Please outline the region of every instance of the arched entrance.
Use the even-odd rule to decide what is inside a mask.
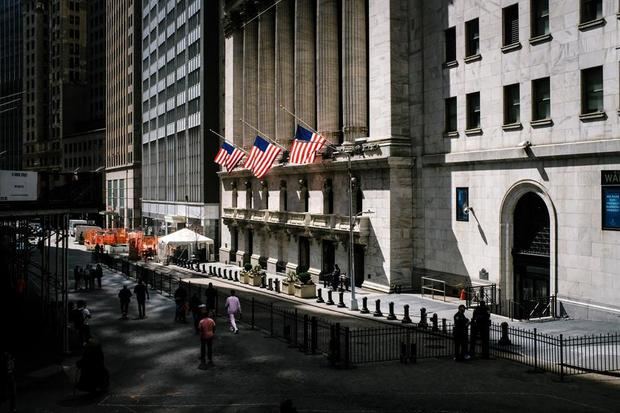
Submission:
[[[518,318],[546,315],[554,311],[544,302],[557,293],[556,261],[556,227],[555,210],[548,195],[542,186],[531,180],[514,185],[503,200],[501,219],[501,265],[502,271],[500,278],[501,299],[504,305],[504,313],[507,309],[511,314]]]

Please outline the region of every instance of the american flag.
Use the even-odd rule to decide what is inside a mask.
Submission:
[[[219,164],[226,167],[229,172],[234,169],[245,154],[242,150],[239,149],[234,146],[224,142],[221,147],[216,156],[214,161]]]
[[[267,141],[259,136],[256,136],[254,144],[244,166],[246,168],[251,169],[256,177],[260,179],[270,170],[275,159],[281,151],[279,147]]]
[[[326,139],[317,133],[312,132],[299,125],[298,125],[294,141],[290,151],[289,162],[293,164],[309,164],[314,162],[317,152],[322,148],[326,141]]]

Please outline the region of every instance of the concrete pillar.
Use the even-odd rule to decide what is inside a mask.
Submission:
[[[258,98],[257,94],[258,90],[258,72],[257,68],[258,62],[258,24],[256,19],[244,26],[243,37],[243,48],[244,52],[243,59],[243,119],[252,126],[256,127],[258,118]],[[254,130],[243,124],[243,145],[245,149],[249,148],[253,145],[256,134]]]
[[[316,100],[315,65],[316,61],[315,54],[315,22],[314,1],[308,0],[295,0],[295,107],[297,116],[312,127],[316,128]]]
[[[331,143],[338,144],[340,139],[340,90],[339,86],[340,80],[338,8],[338,2],[334,0],[319,0],[317,6],[317,19],[321,28],[317,32],[317,130]]]
[[[258,34],[259,55],[258,76],[258,128],[270,138],[274,139],[275,135],[275,63],[274,22],[274,13],[273,9],[260,16]]]
[[[368,112],[367,101],[368,97],[367,76],[367,49],[366,26],[366,0],[347,0],[342,3],[343,29],[343,115],[344,143],[353,143],[355,138],[368,136]]]
[[[275,25],[276,39],[276,106],[276,140],[286,146],[287,148],[294,134],[295,123],[294,118],[279,108],[279,104],[285,107],[291,112],[295,113],[294,94],[294,38],[292,8],[293,0],[282,0],[276,7],[276,21]]]
[[[236,32],[233,36],[225,40],[225,55],[226,61],[233,63],[226,66],[225,83],[225,129],[226,137],[231,141],[240,146],[243,146],[243,130],[241,122],[238,121],[243,115],[243,32]]]

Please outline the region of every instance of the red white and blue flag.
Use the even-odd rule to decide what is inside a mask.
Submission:
[[[274,161],[281,151],[279,147],[256,135],[256,139],[244,166],[246,168],[251,169],[255,176],[260,179],[270,170]]]
[[[317,152],[322,148],[326,141],[326,139],[317,133],[312,132],[299,125],[298,125],[294,141],[289,153],[289,163],[296,164],[309,164],[314,162]]]
[[[222,145],[215,158],[214,161],[222,166],[225,166],[228,172],[234,169],[245,154],[243,151],[232,145],[225,142]]]

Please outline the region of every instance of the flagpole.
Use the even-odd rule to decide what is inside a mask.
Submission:
[[[279,147],[283,150],[285,151],[288,149],[283,146],[258,129],[248,123],[244,120],[242,119],[238,119],[242,122],[249,127],[257,132],[261,135],[269,140],[270,142]]]
[[[228,140],[223,136],[211,129],[208,130],[231,145],[240,150],[246,154],[249,153],[246,151],[242,148],[236,145]]]
[[[283,0],[278,0],[277,2],[268,7],[264,10],[259,13],[255,16],[244,23],[241,27],[242,30],[247,24],[248,24],[262,15],[281,2]]]
[[[317,131],[301,119],[291,112],[285,107],[283,105],[279,105],[281,110],[283,110],[286,112],[296,120],[306,126],[308,129],[317,134],[319,134],[319,132]],[[328,141],[326,139],[326,143],[325,146],[327,146],[339,153],[346,154],[346,152],[342,151]]]

